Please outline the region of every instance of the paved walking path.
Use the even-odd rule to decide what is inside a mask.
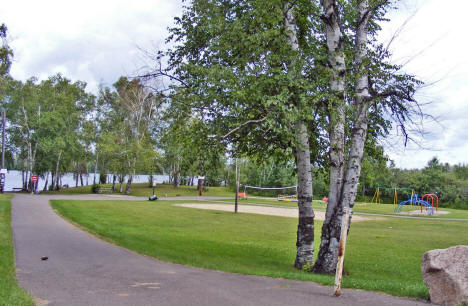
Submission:
[[[343,290],[342,296],[338,298],[331,296],[332,288],[318,285],[312,283],[226,273],[201,269],[168,263],[137,254],[120,247],[102,241],[68,223],[53,212],[48,203],[50,199],[72,199],[105,200],[113,197],[103,195],[49,196],[16,194],[12,201],[12,225],[16,255],[17,275],[20,285],[36,297],[39,305],[256,305],[428,305],[424,302],[357,290]],[[137,197],[124,197],[128,200],[142,200]],[[47,256],[49,260],[41,260],[41,256]]]

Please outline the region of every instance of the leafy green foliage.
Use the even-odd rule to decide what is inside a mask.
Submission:
[[[0,38],[1,42],[0,51],[0,78],[4,77],[5,76],[9,73],[11,65],[13,55],[13,51],[11,49],[8,45],[7,40],[7,32],[8,30],[5,24],[1,24],[0,27]]]
[[[10,124],[8,129],[9,139],[9,149],[20,157],[26,160],[30,171],[42,175],[51,172],[56,176],[69,170],[80,167],[83,173],[84,165],[90,157],[90,146],[83,138],[83,127],[87,120],[87,116],[94,106],[94,97],[85,92],[86,84],[79,81],[73,83],[68,79],[58,74],[38,83],[36,79],[32,78],[25,82],[9,80],[8,98],[6,102],[7,116]]]
[[[312,50],[317,49],[316,39],[311,30],[316,24],[309,17],[318,10],[310,1],[296,1],[298,10],[306,14],[298,18],[297,23],[308,26],[301,27],[300,42],[303,52],[293,51],[289,43],[284,24],[284,1],[225,1],[194,1],[186,10],[181,18],[176,18],[176,23],[168,39],[177,45],[167,53],[169,60],[169,70],[174,71],[183,86],[175,90],[174,100],[180,103],[180,109],[204,122],[207,129],[206,134],[232,145],[231,149],[237,154],[256,155],[264,157],[274,156],[278,160],[286,161],[292,158],[295,132],[294,124],[299,119],[307,121],[311,132],[311,147],[316,152],[322,147],[314,145],[322,138],[314,121],[316,112],[298,110],[311,108],[320,98],[316,94],[317,85],[315,80],[306,78],[314,76]],[[296,73],[304,70],[304,77]]]

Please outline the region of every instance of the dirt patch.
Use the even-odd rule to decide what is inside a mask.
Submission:
[[[267,215],[287,217],[298,218],[298,208],[271,207],[267,206],[243,205],[238,205],[238,212],[243,213],[247,213]],[[185,203],[183,204],[174,204],[174,206],[178,206],[192,208],[212,210],[230,211],[234,211],[234,206],[229,204],[205,204]],[[376,218],[370,218],[354,215],[353,216],[352,221],[355,222],[373,220]],[[319,211],[315,211],[315,220],[325,220],[325,212]]]

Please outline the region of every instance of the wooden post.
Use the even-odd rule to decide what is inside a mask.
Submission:
[[[239,183],[237,180],[236,185],[235,201],[235,213],[239,212],[238,211],[238,201],[239,187]]]
[[[341,295],[341,283],[342,277],[343,267],[345,252],[346,242],[348,229],[349,217],[351,209],[347,207],[344,210],[344,214],[341,221],[341,233],[339,246],[339,250],[338,259],[335,278],[334,291],[334,295],[338,297]]]
[[[199,176],[199,196],[202,196],[203,192],[203,178],[202,180]]]

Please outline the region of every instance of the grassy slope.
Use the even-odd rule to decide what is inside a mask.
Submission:
[[[290,218],[245,214],[234,214],[226,212],[199,210],[172,206],[169,201],[147,202],[104,201],[95,202],[87,201],[53,201],[53,206],[59,213],[104,238],[129,249],[168,261],[223,271],[314,281],[329,285],[333,283],[333,277],[307,273],[295,270],[292,266],[295,254],[295,240],[297,220]],[[386,219],[378,221],[370,221],[353,224],[347,248],[346,269],[347,273],[343,281],[343,287],[380,291],[396,295],[427,298],[428,292],[422,281],[420,267],[421,256],[425,251],[436,248],[444,248],[459,244],[468,244],[468,236],[462,234],[468,229],[468,223],[440,221],[436,223],[424,220],[400,219]],[[316,237],[320,237],[321,222],[316,222]],[[318,250],[318,239],[315,246]]]
[[[12,195],[0,195],[0,305],[34,305],[31,296],[17,285],[15,274],[14,252],[11,229],[11,216],[10,218],[11,207],[10,200]]]

